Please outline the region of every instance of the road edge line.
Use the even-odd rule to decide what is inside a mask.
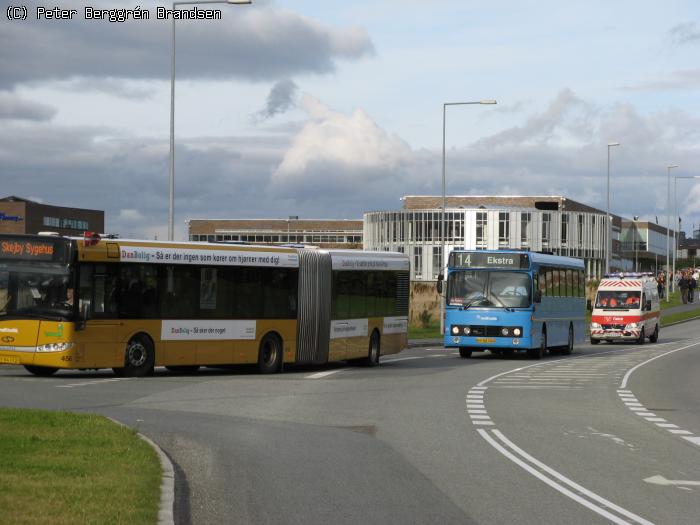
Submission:
[[[137,431],[136,435],[150,446],[156,453],[159,459],[161,467],[161,474],[160,495],[157,525],[174,525],[174,486],[175,478],[174,467],[171,461],[165,452],[156,443],[146,436]],[[120,426],[131,429],[131,427],[113,418],[105,416],[111,421]]]

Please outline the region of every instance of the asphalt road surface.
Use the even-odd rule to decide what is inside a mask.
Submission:
[[[590,524],[594,523],[695,524],[700,522],[700,324],[696,321],[663,329],[658,344],[579,345],[572,356],[549,356],[540,361],[498,358],[484,352],[468,360],[440,347],[416,348],[382,359],[381,367],[370,369],[336,364],[321,368],[288,370],[277,376],[260,376],[244,369],[223,371],[204,369],[195,375],[180,376],[158,369],[152,378],[118,379],[109,372],[61,372],[50,378],[33,377],[19,367],[0,367],[0,405],[103,413],[136,428],[159,444],[176,464],[176,523],[326,524],[331,523]]]

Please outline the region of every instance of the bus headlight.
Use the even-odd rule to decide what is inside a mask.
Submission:
[[[469,335],[471,331],[469,327],[464,327],[463,331],[465,335]]]
[[[520,328],[515,328],[513,331],[513,335],[518,336],[522,335],[521,334],[521,332]]]
[[[507,328],[502,328],[501,330],[501,334],[504,336],[508,336],[509,332],[509,329]]]
[[[73,342],[62,342],[60,343],[53,343],[36,346],[36,352],[60,352],[68,350],[73,347]]]
[[[456,335],[459,333],[459,327],[457,326],[453,326],[452,328],[452,332],[455,336]]]
[[[625,330],[632,330],[636,329],[640,327],[640,323],[632,322],[634,323],[630,323],[625,326]]]
[[[596,329],[600,329],[601,327],[601,325],[599,323],[591,322],[590,325],[591,328]]]

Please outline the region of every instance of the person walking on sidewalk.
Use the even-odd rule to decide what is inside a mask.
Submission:
[[[681,295],[682,303],[687,305],[688,301],[689,281],[685,273],[682,273],[678,282],[678,287],[680,291]]]
[[[688,274],[689,286],[688,297],[688,301],[691,303],[695,302],[694,301],[695,289],[697,286],[697,281],[695,277],[694,278],[694,274],[689,271]]]

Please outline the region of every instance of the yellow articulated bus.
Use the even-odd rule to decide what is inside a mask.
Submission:
[[[255,364],[261,373],[281,372],[284,363],[317,364],[341,360],[357,360],[371,366],[378,364],[380,354],[395,354],[407,346],[409,263],[407,256],[397,253],[223,244],[112,239],[86,235],[85,239],[36,235],[0,235],[0,364],[21,365],[35,375],[48,376],[60,369],[89,369],[112,368],[117,375],[146,376],[158,365],[173,371],[193,372],[203,365]]]

